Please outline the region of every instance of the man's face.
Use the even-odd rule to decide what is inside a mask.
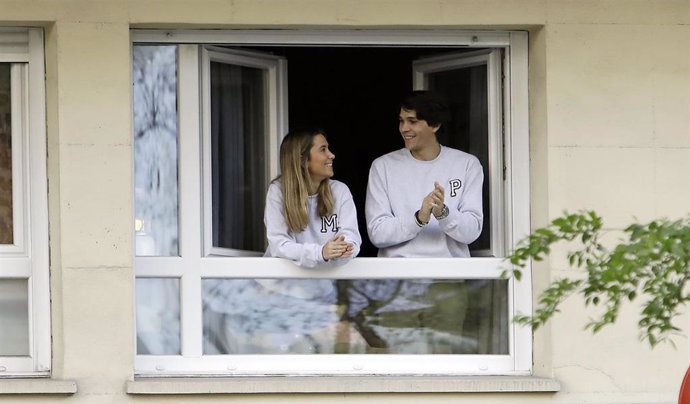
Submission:
[[[440,126],[429,126],[425,120],[418,119],[416,115],[416,111],[412,110],[401,109],[399,117],[399,130],[405,143],[405,147],[413,153],[424,151],[432,148],[435,150],[437,146],[437,141],[435,135]]]

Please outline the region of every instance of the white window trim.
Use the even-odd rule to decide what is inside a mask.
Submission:
[[[210,66],[211,62],[218,62],[261,69],[265,72],[267,81],[266,94],[268,115],[265,120],[265,126],[269,134],[281,134],[287,132],[287,68],[285,58],[253,52],[225,49],[207,46],[203,46],[199,48],[201,53],[202,133],[202,144],[203,184],[204,248],[205,256],[213,255],[226,256],[260,256],[264,254],[254,252],[213,246],[212,227],[212,169],[211,146],[211,99]],[[268,145],[268,151],[265,157],[268,163],[265,184],[269,183],[271,179],[276,177],[279,171],[278,164],[280,137],[268,135],[266,140]]]
[[[12,68],[13,73],[12,86],[21,91],[13,91],[12,109],[18,114],[13,113],[13,181],[15,186],[13,190],[13,207],[19,211],[20,218],[15,217],[15,230],[20,225],[19,242],[7,249],[0,249],[0,278],[27,278],[29,291],[29,355],[24,357],[0,357],[0,377],[22,377],[49,376],[51,367],[50,334],[49,259],[46,154],[45,103],[43,33],[42,29],[9,28],[0,30],[0,62],[19,63]],[[15,167],[19,167],[18,172],[14,172]]]
[[[182,356],[137,355],[135,359],[135,375],[144,376],[285,374],[417,374],[426,366],[425,374],[483,374],[526,375],[532,372],[532,333],[528,328],[511,325],[510,342],[510,355],[500,356],[466,355],[451,357],[447,355],[414,355],[412,361],[402,364],[398,355],[378,355],[371,360],[353,355],[344,355],[335,358],[331,355],[315,355],[312,360],[324,362],[318,364],[302,356],[286,355],[265,357],[244,355],[201,356],[201,279],[210,277],[233,278],[257,277],[262,278],[430,278],[463,279],[478,277],[485,279],[498,278],[505,263],[499,258],[438,259],[428,260],[380,258],[358,258],[343,268],[331,270],[304,270],[285,260],[266,258],[248,258],[202,257],[201,250],[200,162],[199,136],[188,135],[200,132],[199,115],[198,64],[183,55],[194,50],[195,46],[179,45],[180,110],[188,112],[187,116],[180,116],[180,257],[135,257],[135,272],[137,277],[182,277],[181,292],[185,297],[181,303],[182,331]],[[197,31],[134,30],[131,34],[132,42],[187,43],[303,45],[393,45],[458,46],[480,48],[494,47],[505,49],[504,66],[504,100],[510,108],[504,108],[504,155],[507,169],[505,185],[506,243],[508,248],[529,232],[529,168],[527,70],[527,34],[523,32],[411,31],[358,30],[354,31],[229,30]],[[528,267],[519,283],[509,280],[510,297],[509,310],[513,314],[532,313],[531,272]],[[341,361],[338,367],[333,367],[329,359]],[[424,274],[414,273],[424,263]],[[264,367],[255,367],[256,360],[263,362]],[[425,356],[429,365],[420,365]],[[277,358],[285,362],[285,366],[276,363]],[[235,273],[232,268],[243,268]]]

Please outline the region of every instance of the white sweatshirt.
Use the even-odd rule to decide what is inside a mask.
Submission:
[[[317,195],[309,197],[308,206],[309,224],[304,230],[296,234],[289,231],[283,212],[283,202],[282,183],[278,180],[270,184],[267,194],[264,221],[267,231],[268,247],[265,256],[288,258],[296,262],[299,266],[311,268],[325,261],[322,255],[322,247],[337,235],[343,235],[346,241],[353,244],[354,250],[352,256],[348,258],[329,259],[329,263],[337,265],[343,264],[360,252],[361,238],[358,228],[356,210],[351,193],[345,184],[336,180],[329,180],[335,203],[333,214],[327,217],[317,216]]]
[[[458,150],[442,146],[438,157],[430,161],[416,160],[405,147],[377,158],[372,164],[369,176],[365,209],[369,238],[378,249],[378,257],[470,257],[468,244],[477,239],[481,232],[483,220],[482,205],[482,192],[483,172],[479,160],[474,156]],[[449,216],[439,221],[432,214],[428,224],[422,227],[417,226],[414,215],[421,207],[423,199],[433,190],[435,180],[445,188],[445,203],[449,208]]]

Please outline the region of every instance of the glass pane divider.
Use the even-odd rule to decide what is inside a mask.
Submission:
[[[263,257],[254,258],[250,257],[209,257],[200,259],[199,268],[202,278],[305,278],[332,279],[425,279],[429,278],[444,279],[498,279],[504,269],[510,268],[510,264],[499,258],[356,258],[342,267],[329,267],[325,265],[311,269],[303,269],[286,259]]]
[[[29,278],[32,274],[32,262],[30,258],[26,257],[8,257],[10,258],[0,257],[0,267],[2,270],[0,273],[0,279],[11,278]]]
[[[199,134],[201,127],[200,104],[200,95],[198,90],[199,66],[199,47],[195,45],[179,45],[178,50],[178,66],[179,88],[178,103],[180,110],[186,113],[179,113],[179,187],[178,191],[180,207],[179,212],[179,249],[181,257],[201,257],[202,210],[199,201],[199,197],[202,193],[202,186],[199,180],[202,174],[199,158],[201,154],[201,142]]]
[[[203,328],[202,313],[202,292],[201,279],[198,274],[187,274],[182,277],[180,290],[181,300],[180,299],[181,347],[182,355],[189,357],[198,357],[202,356],[203,348],[202,332]]]
[[[190,259],[184,259],[180,257],[136,257],[134,261],[135,273],[136,277],[174,277],[178,278],[189,272],[195,267],[190,261]]]

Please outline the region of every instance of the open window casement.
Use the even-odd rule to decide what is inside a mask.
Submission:
[[[202,96],[204,188],[204,220],[206,255],[241,256],[261,256],[265,250],[265,231],[263,225],[263,207],[268,184],[278,173],[278,152],[280,140],[287,127],[287,61],[283,58],[260,52],[216,47],[202,47]]]
[[[445,145],[463,150],[478,157],[484,169],[484,229],[480,238],[473,245],[472,256],[504,257],[505,253],[506,237],[506,216],[504,200],[504,179],[502,94],[503,85],[501,49],[489,49],[485,50],[446,54],[414,60],[413,65],[413,85],[416,90],[430,90],[441,94],[449,103],[452,119],[444,129],[445,137],[440,141]]]

